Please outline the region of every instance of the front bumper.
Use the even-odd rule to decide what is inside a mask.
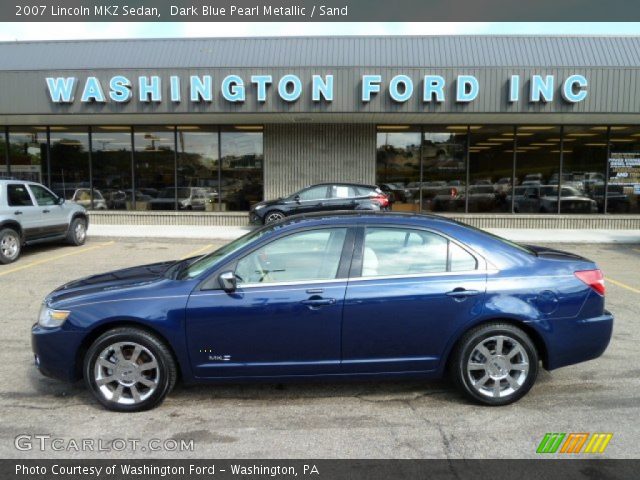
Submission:
[[[258,215],[255,211],[250,211],[249,218],[250,225],[251,224],[258,225],[262,225],[263,223],[263,218]]]
[[[75,382],[81,378],[81,373],[77,360],[77,353],[82,343],[83,337],[80,332],[65,330],[61,327],[55,328],[44,328],[35,323],[32,328],[31,341],[35,364],[39,371],[44,375],[53,378],[69,382]]]
[[[613,328],[614,318],[610,312],[605,310],[604,314],[598,317],[575,319],[553,320],[554,326],[553,341],[548,343],[548,356],[547,369],[550,370],[594,359],[602,355],[610,343]]]

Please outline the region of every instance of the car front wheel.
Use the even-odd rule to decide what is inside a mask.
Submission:
[[[493,323],[475,328],[463,336],[453,353],[451,371],[454,382],[463,393],[472,400],[486,405],[497,406],[513,403],[523,397],[532,387],[537,377],[539,358],[535,347],[529,336],[522,330],[510,324]]]
[[[20,235],[14,230],[10,228],[7,228],[0,230],[0,264],[8,264],[18,259],[21,249],[21,242]]]
[[[266,214],[264,218],[264,223],[267,224],[273,223],[281,220],[285,218],[285,214],[279,211],[271,211]]]
[[[172,355],[167,346],[158,338],[143,330],[127,327],[112,329],[99,337],[91,346],[85,356],[83,372],[85,382],[99,402],[110,410],[125,412],[148,410],[160,404],[175,385],[177,374],[177,367]]]

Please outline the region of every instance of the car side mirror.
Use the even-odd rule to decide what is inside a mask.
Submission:
[[[57,205],[62,205],[66,202],[65,201],[64,197],[58,197],[57,200]]]
[[[294,201],[297,201],[295,202],[300,203],[300,195],[295,195],[294,197]]]
[[[219,281],[220,285],[225,292],[229,293],[234,292],[237,288],[237,281],[234,272],[228,271],[229,272],[224,272],[219,275]]]

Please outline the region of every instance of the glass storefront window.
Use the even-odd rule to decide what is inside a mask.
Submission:
[[[15,178],[43,183],[46,179],[46,166],[45,164],[47,144],[46,127],[10,127],[9,132],[9,154],[11,166],[11,176]]]
[[[179,206],[187,210],[198,209],[204,202],[195,202],[192,196],[180,190],[176,191],[174,174],[175,164],[175,147],[173,127],[136,127],[134,129],[134,149],[136,210],[176,210],[176,193],[178,193],[177,200]]]
[[[223,128],[220,133],[221,151],[220,203],[221,209],[229,211],[248,211],[252,205],[263,199],[263,138],[262,127],[244,126],[239,126],[231,129]]]
[[[391,127],[387,128],[379,127],[377,135],[376,174],[377,184],[390,199],[392,203],[392,210],[399,211],[417,211],[419,207],[420,175],[420,153],[421,133],[407,127]],[[406,128],[408,131],[399,131],[395,128]]]
[[[7,177],[9,172],[7,165],[7,157],[8,153],[7,148],[7,144],[5,138],[6,127],[0,127],[0,179]]]
[[[514,126],[479,126],[471,129],[471,133],[469,153],[469,176],[470,180],[468,208],[470,212],[510,212],[513,180]]]
[[[422,135],[422,167],[423,175],[419,189],[418,198],[422,197],[422,208],[427,211],[442,212],[465,212],[466,172],[467,126],[459,126],[438,127],[426,126]]]
[[[607,197],[607,213],[620,214],[631,213],[635,214],[640,213],[640,127],[612,126],[610,134],[610,146]]]
[[[177,126],[178,167],[177,172],[178,189],[198,189],[204,197],[204,211],[217,211],[219,204],[218,164],[219,160],[218,129],[213,127],[195,126]]]
[[[557,126],[534,125],[530,126],[517,126],[516,137],[516,165],[513,209],[515,213],[558,213],[558,181],[560,170],[560,143],[561,129]]]
[[[53,192],[69,201],[73,201],[87,208],[91,208],[91,199],[89,161],[89,137],[87,127],[66,127],[56,126],[51,128],[50,135],[50,170],[51,176],[50,187]],[[99,192],[94,192],[96,208],[105,209],[106,205]]]
[[[563,140],[563,168],[560,212],[565,214],[576,213],[593,213],[604,212],[604,199],[606,168],[607,126],[565,126]]]
[[[99,191],[104,200],[106,208],[112,210],[133,210],[138,196],[134,199],[132,177],[132,154],[131,127],[119,126],[107,126],[103,127],[92,127],[92,149],[93,183],[94,189]]]

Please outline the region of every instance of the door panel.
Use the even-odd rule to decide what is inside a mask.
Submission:
[[[67,230],[67,226],[66,211],[62,205],[58,205],[56,196],[46,188],[38,185],[29,185],[33,197],[37,204],[39,212],[39,219],[38,224],[42,237],[51,236],[56,236],[64,234]]]
[[[40,226],[40,213],[39,208],[35,206],[32,198],[25,184],[17,183],[7,185],[7,199],[10,215],[14,218],[21,224],[25,241],[38,239],[41,235]]]
[[[428,371],[437,368],[447,341],[458,328],[480,313],[486,285],[485,274],[449,275],[444,274],[424,277],[388,279],[359,279],[348,282],[343,319],[343,371],[350,372]],[[479,293],[466,297],[456,297],[447,294],[459,288]]]

